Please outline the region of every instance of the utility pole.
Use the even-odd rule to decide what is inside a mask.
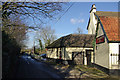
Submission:
[[[35,40],[33,46],[34,46],[33,48],[33,52],[35,55]]]

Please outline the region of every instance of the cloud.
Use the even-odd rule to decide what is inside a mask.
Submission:
[[[75,24],[76,23],[76,19],[71,18],[73,19],[69,20],[71,21],[71,23]]]
[[[71,18],[70,21],[72,24],[83,23],[84,21],[84,19],[79,19]]]
[[[78,23],[83,23],[84,21],[84,19],[80,19],[79,21],[78,19]]]

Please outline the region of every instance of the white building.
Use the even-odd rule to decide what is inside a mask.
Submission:
[[[95,36],[91,34],[87,35],[89,34],[69,34],[71,35],[64,36],[58,39],[46,47],[47,49],[47,57],[53,59],[57,60],[62,59],[63,61],[67,61],[71,63],[72,63],[73,60],[75,64],[81,64],[88,65],[92,63],[93,63],[93,41]]]
[[[120,62],[119,64],[120,58],[120,25],[117,23],[120,23],[120,17],[118,16],[118,12],[110,12],[100,11],[96,11],[96,8],[94,4],[93,4],[91,9],[90,12],[90,16],[87,28],[88,30],[88,34],[95,34],[96,40],[95,39],[94,53],[95,57],[94,62],[95,65],[102,67],[107,70],[112,72],[113,71],[117,70],[117,72],[120,68]]]

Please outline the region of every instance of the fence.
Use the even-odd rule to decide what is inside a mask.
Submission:
[[[120,54],[111,54],[111,68],[114,69],[120,69]]]
[[[113,54],[112,52],[111,57],[111,65],[118,65],[119,63],[119,54],[114,54],[116,53]]]

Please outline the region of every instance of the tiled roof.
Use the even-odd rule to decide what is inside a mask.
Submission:
[[[120,25],[119,24],[120,23],[120,18],[118,16],[117,17],[115,12],[112,13],[112,12],[110,12],[109,15],[108,12],[107,13],[105,13],[105,15],[102,14],[100,15],[99,13],[99,17],[101,22],[102,22],[102,24],[109,41],[120,41]],[[108,14],[108,15],[107,14]],[[111,14],[111,15],[110,14]],[[113,15],[114,14],[114,15]]]
[[[85,47],[92,48],[93,46],[93,42],[95,35],[85,34],[71,34],[66,36],[65,36],[58,39],[46,47],[47,48],[56,48],[59,47],[57,48],[62,47]]]

